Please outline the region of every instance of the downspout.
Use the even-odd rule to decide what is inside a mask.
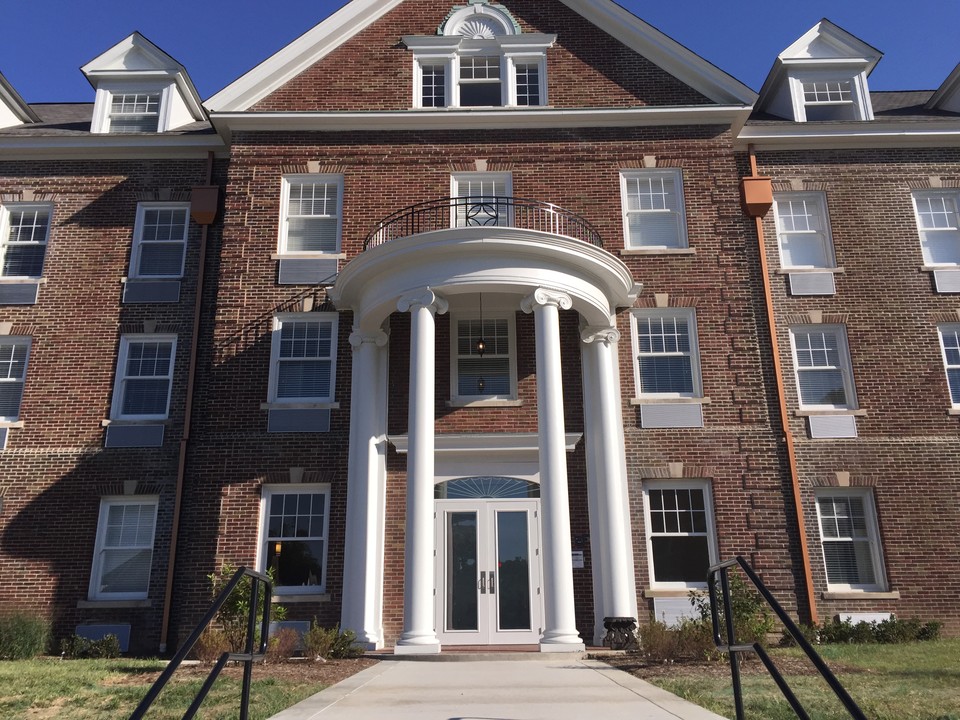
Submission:
[[[201,230],[191,343],[186,391],[183,430],[180,442],[171,533],[169,548],[159,648],[159,653],[166,653],[172,600],[176,558],[185,475],[187,453],[190,436],[201,318],[208,231],[216,216],[219,202],[219,187],[212,184],[214,154],[211,150],[207,155],[205,185],[193,188],[191,194],[191,219],[201,226]]]
[[[763,284],[765,304],[782,431],[786,450],[800,543],[800,552],[803,565],[806,592],[811,624],[818,624],[818,616],[807,542],[806,528],[802,506],[795,448],[790,426],[781,366],[775,316],[762,222],[773,203],[771,178],[758,175],[756,155],[753,145],[748,145],[751,175],[741,179],[741,192],[744,210],[754,219],[758,243],[758,253]]]

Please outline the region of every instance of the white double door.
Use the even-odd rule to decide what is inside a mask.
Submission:
[[[540,641],[542,610],[539,499],[490,500],[436,500],[437,541],[436,592],[437,632],[441,645],[536,644]]]

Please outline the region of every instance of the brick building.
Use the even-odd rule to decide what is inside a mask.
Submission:
[[[6,446],[0,455],[0,566],[2,607],[34,607],[55,619],[57,632],[120,630],[139,653],[175,646],[210,601],[206,575],[226,563],[274,569],[290,619],[351,627],[368,646],[418,654],[456,645],[539,644],[544,651],[574,650],[603,639],[605,617],[678,618],[712,562],[743,553],[785,605],[802,619],[889,612],[941,620],[958,633],[952,537],[960,526],[960,499],[952,479],[960,408],[959,280],[956,72],[935,92],[870,93],[866,81],[880,53],[825,20],[780,55],[759,95],[608,0],[469,2],[355,0],[208,100],[201,102],[181,65],[136,33],[82,68],[97,91],[92,105],[28,105],[0,78],[0,195],[4,260],[0,288],[0,373]]]

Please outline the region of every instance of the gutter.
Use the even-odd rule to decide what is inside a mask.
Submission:
[[[758,243],[758,253],[763,284],[765,305],[779,408],[780,421],[786,450],[797,523],[810,622],[815,625],[819,623],[807,541],[806,526],[802,507],[795,448],[790,426],[785,394],[769,272],[768,268],[762,220],[773,204],[772,183],[771,178],[758,175],[755,147],[748,145],[751,175],[741,179],[741,193],[744,210],[754,219]]]
[[[207,155],[205,186],[193,188],[191,195],[191,218],[201,226],[201,231],[194,310],[186,392],[183,431],[180,442],[170,543],[169,548],[160,637],[159,653],[166,653],[171,611],[173,588],[187,456],[192,419],[192,410],[199,350],[199,338],[201,318],[208,231],[216,216],[219,202],[219,187],[212,184],[214,152],[210,151]]]

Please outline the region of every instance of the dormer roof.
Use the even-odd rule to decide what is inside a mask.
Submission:
[[[204,120],[206,116],[199,95],[184,66],[136,31],[83,66],[81,70],[96,89],[104,82],[120,82],[134,85],[138,82],[161,81],[173,81],[184,103],[194,120]]]
[[[39,118],[4,76],[0,72],[0,128],[4,128],[23,124],[40,122]]]
[[[957,113],[960,113],[960,64],[958,64],[934,93],[926,104],[926,109],[935,110],[940,110]]]

